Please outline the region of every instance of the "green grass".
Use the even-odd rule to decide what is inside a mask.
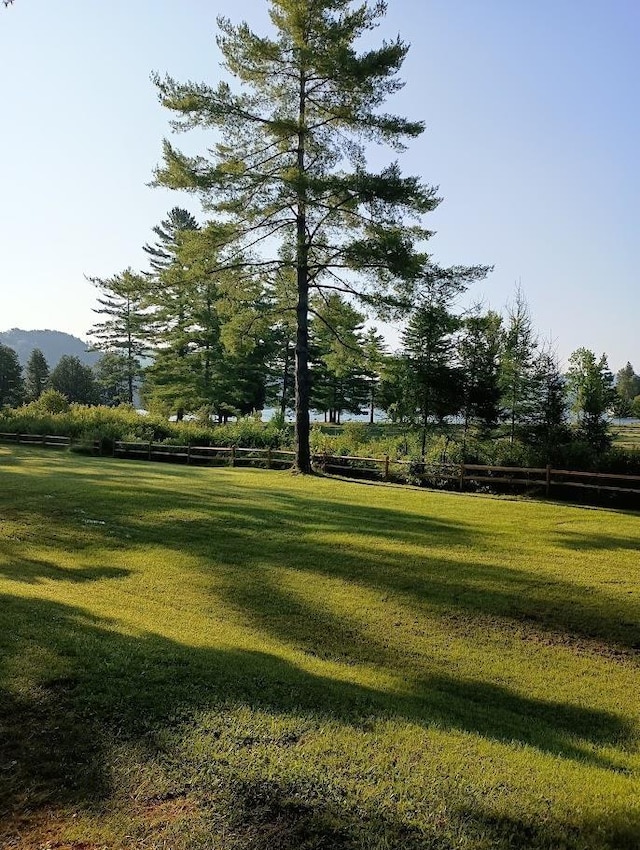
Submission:
[[[615,420],[612,424],[613,445],[617,448],[628,450],[640,450],[640,423],[630,423],[618,424]]]
[[[254,470],[182,468],[0,447],[0,847],[75,850],[130,848],[293,850],[299,848],[369,848],[631,850],[640,846],[640,672],[639,517],[634,514],[531,502],[436,493]]]

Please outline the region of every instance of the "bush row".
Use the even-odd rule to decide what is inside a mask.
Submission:
[[[70,404],[53,397],[51,390],[40,401],[14,409],[5,408],[0,411],[0,432],[68,436],[75,442],[92,443],[97,440],[107,449],[117,440],[227,447],[289,449],[293,447],[293,428],[277,419],[265,424],[257,418],[245,418],[223,425],[210,424],[203,416],[199,421],[171,422],[160,416],[142,415],[129,406],[111,407]],[[640,450],[615,448],[599,454],[577,437],[554,446],[551,453],[517,440],[512,443],[505,438],[467,440],[463,445],[460,430],[455,428],[434,432],[429,439],[424,461],[429,464],[465,462],[500,466],[537,467],[550,463],[555,468],[640,475]],[[349,455],[421,462],[420,436],[410,429],[383,425],[370,426],[361,422],[349,422],[337,429],[315,425],[310,432],[312,452],[338,456]]]
[[[170,422],[160,416],[142,415],[129,406],[116,407],[68,405],[66,409],[55,412],[44,410],[37,402],[15,409],[3,409],[0,413],[0,431],[9,433],[44,434],[70,437],[73,441],[98,442],[111,445],[116,440],[161,442],[180,445],[227,446],[266,448],[285,448],[291,445],[291,434],[289,428],[253,419],[243,419],[224,425],[208,425],[196,421],[182,422]]]

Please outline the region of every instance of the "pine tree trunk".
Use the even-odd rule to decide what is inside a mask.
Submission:
[[[429,390],[425,389],[423,401],[423,416],[422,429],[421,452],[422,458],[424,458],[426,451],[426,445],[428,422],[430,403],[430,397]]]
[[[295,377],[295,430],[296,454],[295,467],[297,471],[306,474],[311,473],[311,462],[309,442],[310,435],[309,408],[310,387],[308,363],[308,275],[306,266],[300,266],[298,270],[298,290]]]
[[[128,378],[128,403],[133,406],[133,376],[130,367]]]
[[[518,397],[518,391],[517,380],[515,377],[512,389],[511,407],[510,440],[510,445],[513,446],[515,439],[516,408]]]
[[[289,386],[289,378],[290,356],[289,341],[287,341],[285,348],[285,355],[283,373],[282,391],[280,405],[280,414],[283,421],[285,417],[287,404],[287,397]]]
[[[308,325],[309,289],[308,248],[306,226],[306,210],[307,194],[305,185],[306,105],[306,76],[303,64],[301,62],[299,84],[299,122],[297,156],[297,172],[298,182],[296,220],[297,322],[295,369],[295,468],[299,473],[311,474],[310,433],[309,410],[310,401],[309,350],[309,329]]]
[[[427,427],[427,418],[425,414],[423,421],[422,429],[421,448],[421,457],[424,458],[426,451]]]
[[[131,320],[130,315],[131,310],[129,298],[127,301],[127,365],[128,373],[127,377],[128,389],[128,403],[133,406],[133,392],[134,388],[133,361],[134,357],[133,352],[133,342],[130,327]]]

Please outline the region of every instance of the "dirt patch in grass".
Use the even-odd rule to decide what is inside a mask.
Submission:
[[[64,835],[69,830],[70,820],[74,817],[67,812],[58,812],[54,810],[49,810],[31,814],[27,813],[23,815],[15,817],[5,824],[0,833],[0,846],[5,850],[112,850],[106,845],[80,840],[65,840]]]
[[[110,813],[115,821],[126,822],[126,833],[136,835],[136,842],[116,840],[96,843],[90,839],[68,837],[82,832],[81,823],[87,815],[66,810],[49,809],[36,812],[26,812],[9,819],[0,830],[0,846],[5,850],[123,850],[132,846],[155,846],[158,841],[167,838],[181,830],[182,824],[188,830],[192,822],[199,820],[199,807],[195,800],[181,794],[168,794],[163,796],[141,801],[122,814],[122,821],[116,811]],[[88,823],[94,823],[103,819],[95,813],[90,813]],[[95,828],[87,827],[87,831],[95,834]]]
[[[160,827],[172,824],[185,819],[190,818],[197,814],[199,807],[195,800],[185,795],[177,793],[168,793],[168,794],[140,802],[134,811],[136,816],[142,823],[151,827]]]
[[[567,649],[577,656],[586,657],[598,657],[618,663],[625,663],[638,664],[640,660],[640,645],[631,647],[617,646],[612,645],[595,637],[591,638],[583,635],[573,635],[566,632],[550,631],[541,631],[533,618],[530,624],[523,619],[513,625],[513,631],[521,640],[545,647]],[[500,628],[505,629],[504,622]]]

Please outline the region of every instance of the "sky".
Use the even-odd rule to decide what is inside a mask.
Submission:
[[[371,40],[400,37],[412,45],[402,70],[405,88],[388,102],[388,111],[426,122],[426,132],[399,158],[402,170],[438,187],[442,202],[424,221],[436,234],[427,247],[440,264],[491,264],[495,270],[465,296],[502,312],[520,284],[539,334],[554,345],[562,362],[581,345],[607,355],[614,372],[630,360],[640,372],[639,298],[636,249],[640,242],[640,116],[637,87],[640,76],[640,3],[635,0],[388,0],[388,13]],[[0,329],[57,329],[85,338],[95,319],[96,290],[86,279],[146,267],[142,245],[153,239],[152,229],[174,205],[185,206],[200,217],[199,205],[189,196],[149,186],[164,137],[171,137],[168,112],[159,105],[151,72],[215,84],[223,75],[215,39],[217,14],[249,22],[258,33],[269,29],[267,0],[16,0],[7,9],[0,5]],[[208,140],[173,137],[178,146],[196,150]],[[371,151],[372,164],[386,161],[380,151]],[[399,337],[390,329],[392,347]]]

